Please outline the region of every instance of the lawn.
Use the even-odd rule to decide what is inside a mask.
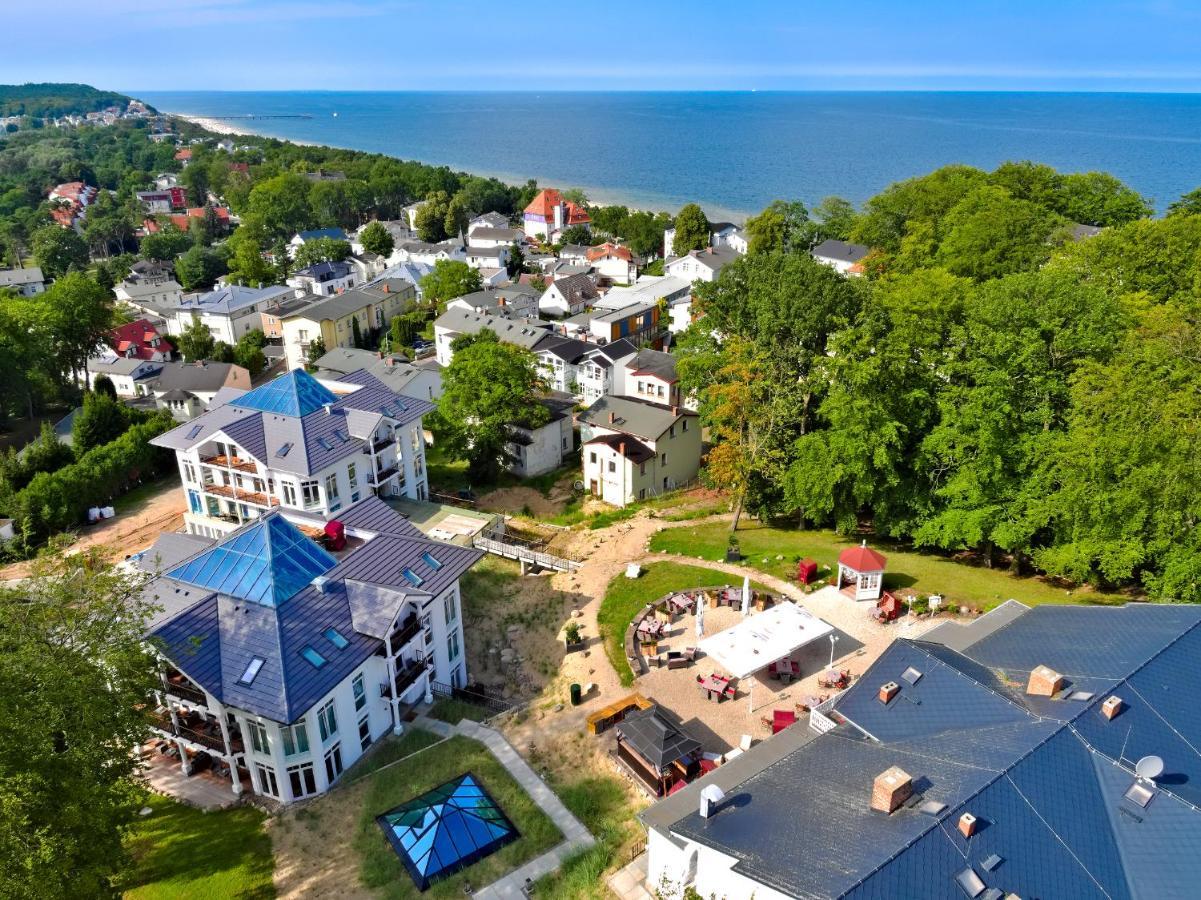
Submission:
[[[731,577],[706,568],[673,562],[656,562],[644,567],[639,579],[628,579],[622,573],[610,580],[598,614],[598,623],[607,656],[622,680],[623,685],[632,685],[634,678],[625,655],[624,640],[626,629],[643,606],[669,592],[722,584],[731,581]],[[770,590],[763,585],[753,581],[753,587],[758,590]]]
[[[380,740],[366,757],[354,765],[343,778],[343,782],[348,784],[357,781],[379,769],[439,742],[442,738],[432,732],[408,724],[400,736],[389,736]]]
[[[910,588],[922,594],[940,594],[953,602],[989,609],[1010,598],[1032,605],[1051,603],[1097,603],[1124,602],[1127,598],[1119,595],[1102,593],[1085,586],[1069,590],[1039,578],[1014,576],[1002,569],[993,569],[959,562],[947,557],[904,550],[879,542],[872,544],[888,557],[884,586],[889,589]],[[751,521],[739,527],[737,535],[745,566],[791,582],[795,577],[797,560],[810,556],[824,567],[819,574],[829,577],[840,552],[855,542],[851,539],[826,531],[777,528]],[[729,533],[728,524],[720,522],[669,529],[654,534],[651,543],[651,550],[710,560],[724,560]]]
[[[492,715],[486,708],[449,697],[444,697],[435,701],[427,715],[432,718],[452,724],[456,724],[465,719],[476,722],[480,722]]]
[[[483,744],[458,735],[446,741],[438,750],[416,755],[403,765],[381,770],[361,782],[351,796],[358,800],[361,808],[355,841],[361,882],[387,898],[449,897],[464,895],[467,882],[477,890],[561,842],[563,835]],[[432,885],[427,892],[419,892],[375,821],[375,817],[467,771],[476,776],[520,832],[521,838],[455,875]]]
[[[149,795],[147,803],[155,812],[136,822],[125,841],[135,861],[122,886],[126,900],[158,900],[162,898],[263,900],[276,896],[272,878],[274,865],[271,841],[263,827],[265,815],[252,807],[244,806],[228,810],[204,812],[158,795]]]
[[[437,444],[427,450],[426,460],[429,483],[432,489],[453,492],[470,487],[476,494],[482,494],[497,488],[521,486],[534,489],[546,496],[561,479],[572,474],[578,475],[580,465],[578,452],[574,452],[565,459],[563,465],[553,471],[524,479],[503,471],[493,482],[472,482],[468,469],[467,461],[449,459]]]

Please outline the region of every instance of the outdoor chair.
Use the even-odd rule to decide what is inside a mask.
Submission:
[[[699,684],[703,684],[705,681],[705,677],[700,674],[696,674],[696,682]]]
[[[684,658],[691,662],[695,660],[696,656],[697,648],[695,647],[686,647],[683,652]]]

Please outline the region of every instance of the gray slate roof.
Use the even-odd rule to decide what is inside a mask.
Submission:
[[[516,317],[512,318],[499,314],[479,313],[457,308],[449,308],[435,322],[435,326],[444,328],[459,334],[475,334],[484,329],[493,330],[502,341],[531,349],[549,334],[553,324],[539,319]]]
[[[672,354],[647,348],[640,350],[634,358],[626,363],[626,368],[633,374],[650,374],[668,382],[674,382],[678,380],[675,358]]]
[[[511,242],[518,241],[524,237],[524,231],[515,228],[482,226],[471,230],[466,237],[470,246],[472,239],[507,241]]]
[[[39,267],[28,267],[15,269],[0,269],[0,288],[21,286],[27,284],[44,282],[44,277],[42,271]]]
[[[600,398],[580,414],[580,422],[646,439],[654,442],[677,421],[685,417],[695,417],[696,413],[679,407],[675,412],[669,407],[630,397],[606,395]],[[610,412],[615,415],[614,421],[610,422]]]
[[[827,239],[814,247],[811,252],[811,256],[843,261],[851,263],[856,263],[868,255],[870,248],[866,246],[834,239]]]
[[[215,391],[224,386],[229,378],[230,370],[236,364],[206,361],[201,363],[190,363],[178,362],[164,363],[155,386],[156,391],[182,390],[194,393]]]

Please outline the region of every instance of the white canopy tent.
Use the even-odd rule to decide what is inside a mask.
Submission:
[[[741,680],[789,656],[800,648],[825,637],[835,630],[832,626],[791,601],[782,601],[763,612],[748,617],[729,628],[699,642],[699,649],[733,676]]]

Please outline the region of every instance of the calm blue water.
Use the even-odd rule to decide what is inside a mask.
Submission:
[[[133,92],[164,111],[203,116],[308,113],[314,119],[238,122],[259,134],[389,154],[516,181],[535,176],[544,185],[585,188],[592,199],[674,210],[687,201],[699,200],[711,216],[753,214],[775,198],[800,199],[810,205],[833,193],[859,203],[893,182],[957,161],[990,169],[1006,159],[1035,159],[1065,171],[1106,170],[1116,175],[1162,207],[1201,183],[1201,95],[1173,94],[933,93],[561,93],[257,92]]]

